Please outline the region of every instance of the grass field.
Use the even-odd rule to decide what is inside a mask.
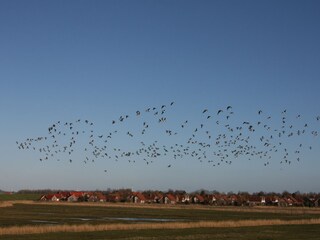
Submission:
[[[40,204],[32,202],[15,201],[0,208],[0,239],[110,239],[237,239],[258,239],[262,240],[289,239],[320,239],[320,209],[283,209],[269,208],[244,208],[234,207],[226,208],[195,206],[171,207],[146,205],[96,204]],[[39,234],[29,234],[35,232]]]
[[[35,201],[39,199],[40,198],[40,194],[25,194],[15,193],[13,194],[0,194],[0,201],[7,201],[24,200],[33,200]]]

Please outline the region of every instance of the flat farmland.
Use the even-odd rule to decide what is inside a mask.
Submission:
[[[312,239],[320,239],[320,209],[300,208],[257,208],[195,206],[174,206],[94,203],[71,204],[65,203],[40,203],[29,201],[15,201],[11,202],[3,202],[0,206],[0,239],[104,239],[234,239]]]
[[[0,202],[4,201],[8,201],[23,200],[31,200],[35,201],[39,199],[41,195],[39,194],[29,194],[31,193],[23,194],[19,194],[13,193],[15,194],[0,194]]]

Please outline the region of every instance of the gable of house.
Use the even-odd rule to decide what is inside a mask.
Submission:
[[[166,193],[163,199],[163,203],[168,204],[175,204],[176,202],[176,198],[173,194],[169,193],[167,195]]]
[[[132,202],[137,203],[144,203],[146,202],[146,198],[145,197],[142,193],[138,192],[134,192],[131,197],[132,201]]]

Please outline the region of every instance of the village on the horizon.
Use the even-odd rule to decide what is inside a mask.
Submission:
[[[40,195],[38,201],[51,202],[98,202],[121,203],[152,204],[165,204],[169,205],[180,204],[196,204],[218,206],[268,206],[291,207],[320,207],[320,193],[302,193],[298,192],[292,193],[285,191],[282,193],[267,193],[262,191],[255,193],[241,192],[235,193],[231,192],[227,193],[221,193],[217,191],[213,191],[211,192],[204,190],[197,191],[192,193],[188,193],[183,190],[169,190],[165,192],[156,190],[140,191],[133,191],[130,189],[117,189],[119,190],[97,191],[66,191],[44,190],[21,190],[16,193],[0,191],[3,194],[15,194],[36,193]]]

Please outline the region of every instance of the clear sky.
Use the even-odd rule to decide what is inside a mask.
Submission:
[[[315,120],[320,114],[320,1],[193,1],[187,0],[139,1],[61,1],[33,1],[1,0],[0,7],[0,189],[8,190],[52,188],[57,189],[91,189],[124,188],[166,190],[170,188],[191,191],[202,188],[221,191],[283,191],[320,192],[320,145],[319,141],[320,121]],[[52,143],[47,128],[60,121],[57,131],[68,131],[62,125],[66,122],[75,124],[79,118],[78,131],[87,131],[75,137],[77,142],[71,155],[65,153],[40,161],[45,155],[38,150]],[[236,136],[235,129],[240,126],[244,128],[242,137],[251,137],[247,146],[256,147],[247,151],[257,154],[250,157],[243,155],[235,158],[233,150],[237,146],[245,146],[244,142],[219,148],[216,138],[222,133],[229,145]],[[123,151],[132,152],[142,148],[141,140],[148,146],[154,144],[160,154],[157,158],[143,155],[115,158]],[[86,163],[85,148],[92,149],[88,142],[90,129],[101,154],[98,158],[91,155]],[[21,150],[16,143],[42,136],[50,138],[34,145],[36,150]],[[199,130],[188,150],[188,154],[174,158],[174,154],[179,154],[177,143],[187,149],[187,139],[194,133],[195,127]],[[58,139],[59,149],[70,140],[73,133],[69,131]],[[166,105],[164,115],[144,111],[153,106],[160,110],[162,105]],[[118,131],[106,144],[99,142],[113,131]],[[146,134],[140,134],[145,121],[150,125]],[[303,130],[305,123],[309,124],[304,135],[298,136],[297,131]],[[199,150],[201,141],[212,145],[208,148]],[[243,121],[248,121],[256,131],[249,131]],[[280,139],[275,138],[282,129],[286,131]],[[171,130],[178,135],[169,136],[164,130]],[[119,117],[129,115],[128,119],[120,123]],[[163,123],[156,122],[161,117],[167,118]],[[189,124],[182,129],[181,124],[187,120]],[[208,139],[205,131],[209,131],[213,138]],[[85,118],[94,124],[89,128]],[[267,138],[269,142],[268,149],[264,144]],[[121,152],[116,153],[113,148],[120,148]],[[165,148],[171,153],[164,156]],[[198,151],[196,156],[191,156],[193,151]],[[142,115],[135,116],[138,109]],[[106,153],[111,157],[100,157]],[[233,133],[225,126],[231,126]],[[261,153],[270,150],[266,156]],[[271,128],[266,131],[265,124]],[[287,137],[293,131],[293,137]],[[219,109],[224,111],[217,115]]]

